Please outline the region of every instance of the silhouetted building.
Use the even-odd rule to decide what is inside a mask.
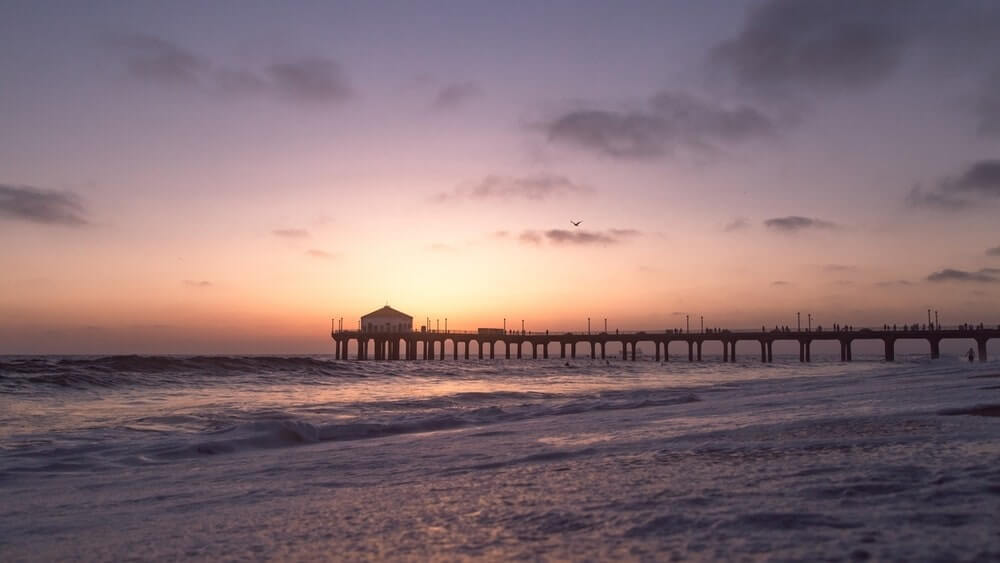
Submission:
[[[387,306],[365,315],[361,317],[361,326],[363,331],[368,332],[386,332],[397,333],[412,332],[413,324],[412,325],[413,317]]]

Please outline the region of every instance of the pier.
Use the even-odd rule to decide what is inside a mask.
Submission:
[[[356,347],[355,360],[443,360],[446,356],[446,343],[451,342],[451,358],[469,360],[474,342],[477,359],[550,358],[550,347],[558,344],[558,358],[576,358],[580,347],[584,350],[584,357],[606,359],[608,343],[620,343],[622,360],[636,360],[638,344],[648,343],[655,346],[655,361],[670,361],[669,344],[676,342],[685,342],[687,362],[702,361],[702,347],[707,342],[721,342],[723,362],[736,362],[736,347],[738,342],[755,342],[759,344],[759,361],[768,363],[773,361],[772,344],[781,341],[798,342],[800,362],[811,362],[811,344],[820,341],[832,341],[840,344],[840,361],[852,361],[852,343],[861,340],[881,340],[884,344],[885,361],[895,361],[895,342],[903,340],[922,340],[928,342],[931,359],[940,358],[940,342],[949,339],[967,339],[976,341],[978,361],[987,361],[987,341],[1000,337],[1000,327],[973,326],[893,329],[854,328],[833,330],[711,330],[703,332],[686,332],[682,330],[583,333],[565,332],[560,333],[512,331],[484,333],[476,331],[454,331],[386,332],[359,330],[338,330],[335,325],[331,333],[337,359],[348,359],[348,345],[353,341]]]

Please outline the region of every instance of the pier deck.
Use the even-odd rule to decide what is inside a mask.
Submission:
[[[621,343],[622,359],[635,360],[637,344],[654,343],[656,361],[669,361],[668,346],[673,342],[687,343],[687,361],[701,361],[704,342],[722,342],[724,362],[736,361],[736,343],[746,341],[759,342],[761,362],[773,361],[772,345],[778,341],[799,342],[799,359],[803,362],[811,362],[811,344],[818,341],[834,341],[840,343],[841,361],[852,361],[852,342],[859,340],[880,340],[884,343],[885,361],[895,361],[895,343],[900,340],[924,340],[929,343],[931,358],[940,358],[940,341],[948,339],[971,339],[977,343],[979,361],[987,361],[987,344],[990,339],[1000,338],[1000,327],[947,327],[920,330],[910,329],[794,330],[718,330],[702,332],[686,332],[677,330],[585,333],[564,332],[558,333],[509,331],[498,334],[483,334],[471,331],[383,332],[333,330],[330,335],[334,341],[337,359],[348,359],[348,345],[354,340],[357,360],[428,360],[445,358],[445,342],[452,341],[452,359],[470,359],[471,343],[476,344],[478,358],[549,358],[550,345],[558,344],[561,358],[576,358],[579,344],[589,349],[591,358],[606,358],[607,343]]]

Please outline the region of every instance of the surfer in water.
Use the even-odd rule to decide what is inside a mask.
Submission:
[[[972,348],[970,347],[967,353],[967,357],[969,362],[973,362],[975,357],[975,354]]]

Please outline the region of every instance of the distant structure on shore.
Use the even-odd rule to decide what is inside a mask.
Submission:
[[[372,333],[410,333],[413,329],[413,317],[386,305],[386,306],[367,314],[361,317],[361,325],[362,331]]]
[[[606,358],[608,343],[621,344],[621,359],[636,359],[641,353],[639,343],[653,344],[655,361],[670,361],[670,343],[685,345],[688,361],[701,361],[703,343],[720,342],[723,348],[723,362],[735,362],[738,342],[754,342],[759,344],[760,362],[773,362],[773,343],[780,341],[798,342],[800,362],[810,362],[812,344],[817,341],[839,342],[841,361],[852,361],[852,343],[861,340],[880,340],[884,343],[885,361],[895,361],[895,343],[900,340],[925,340],[929,345],[931,358],[940,358],[940,341],[947,339],[971,339],[977,343],[979,361],[987,361],[987,341],[1000,337],[1000,326],[968,325],[944,327],[934,323],[904,326],[888,325],[869,328],[836,325],[833,330],[818,327],[735,330],[721,329],[638,331],[591,332],[589,328],[583,332],[562,332],[511,330],[504,328],[480,328],[475,331],[447,330],[447,318],[444,331],[422,326],[419,332],[413,332],[413,317],[387,306],[360,317],[359,330],[344,330],[334,321],[331,336],[335,345],[337,359],[348,359],[348,344],[355,342],[357,359],[392,360],[444,359],[446,343],[450,343],[452,357],[470,359],[471,348],[475,346],[478,359],[495,358],[499,352],[506,358],[517,357],[548,358],[551,345],[558,345],[560,358],[577,358],[578,347],[592,359]]]

